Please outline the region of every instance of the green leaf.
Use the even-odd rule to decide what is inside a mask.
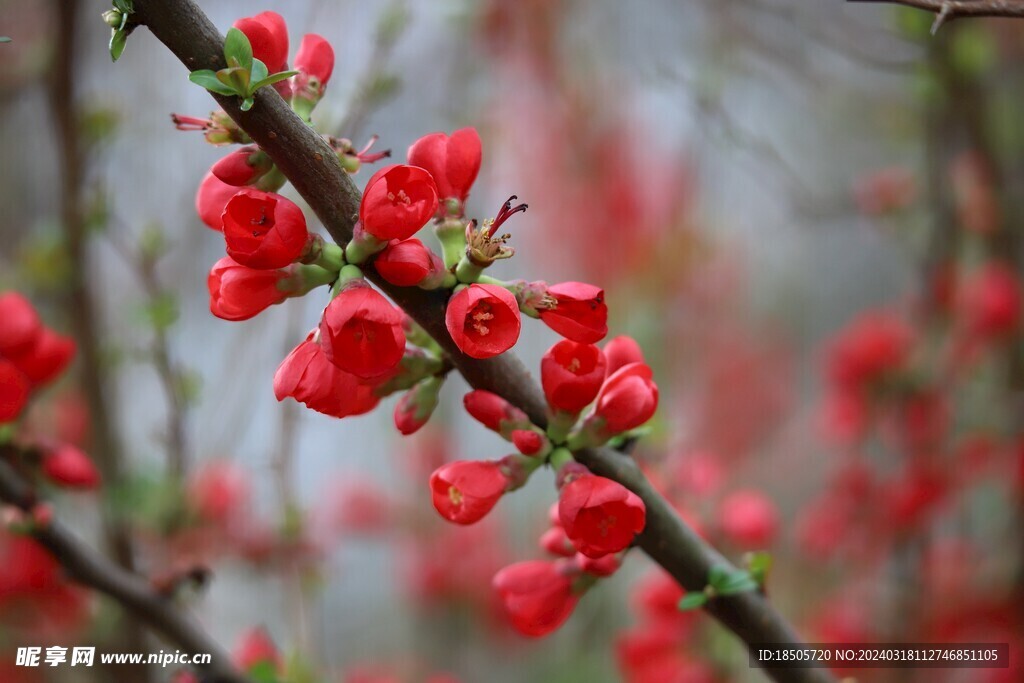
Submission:
[[[235,66],[240,67],[248,71],[252,70],[253,66],[253,52],[249,40],[243,32],[236,28],[232,28],[228,30],[224,47],[224,55],[229,67]]]
[[[11,42],[11,38],[7,36],[0,36],[0,43],[6,43]]]
[[[249,78],[250,74],[248,70],[241,67],[229,67],[224,69],[219,70],[216,74],[217,79],[226,86],[231,88],[233,93],[243,97],[249,94],[248,90],[250,81]]]
[[[715,565],[709,571],[709,577],[708,581],[711,586],[717,590],[728,581],[730,575],[728,570],[721,566]]]
[[[244,99],[243,100],[240,109],[243,111],[249,111],[254,104],[254,98],[250,96]]]
[[[260,60],[254,58],[250,71],[249,77],[250,89],[249,94],[252,94],[258,87],[256,84],[267,77],[269,73],[265,64]]]
[[[702,592],[697,592],[695,593],[688,593],[678,603],[677,608],[681,611],[689,611],[701,608],[708,602],[708,596]]]
[[[758,590],[758,584],[748,573],[742,572],[735,575],[718,589],[720,595],[725,596]]]
[[[116,9],[125,14],[130,14],[134,12],[133,0],[113,0],[113,5]]]
[[[224,84],[219,80],[216,73],[208,69],[192,71],[189,75],[190,81],[210,91],[223,95],[231,95],[235,94],[235,90]]]
[[[773,559],[770,553],[763,551],[748,554],[746,564],[751,577],[756,581],[759,586],[764,586],[767,576],[773,564]]]
[[[112,60],[116,62],[120,57],[125,49],[128,33],[122,28],[112,32],[111,38],[109,44],[109,50]]]
[[[277,675],[277,667],[273,662],[267,661],[260,661],[250,666],[246,673],[256,683],[279,683],[279,679]]]
[[[254,92],[260,88],[269,85],[285,80],[298,73],[298,71],[285,71],[283,72],[278,72],[260,80],[252,87],[252,91]]]

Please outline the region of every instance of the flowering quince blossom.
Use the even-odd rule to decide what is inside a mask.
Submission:
[[[34,387],[47,384],[63,373],[75,355],[77,347],[73,339],[64,336],[44,326],[32,345],[18,353],[11,354],[8,358],[25,376]]]
[[[503,398],[491,392],[483,390],[473,390],[465,395],[463,401],[464,407],[471,416],[490,430],[506,435],[510,438],[513,432],[521,427],[525,427],[530,424],[529,419],[520,409],[512,405]]]
[[[638,343],[629,336],[617,336],[607,341],[601,349],[607,362],[607,375],[612,375],[620,368],[631,363],[644,362],[644,356]]]
[[[207,282],[210,295],[210,309],[214,316],[229,321],[240,321],[250,319],[272,305],[282,303],[288,296],[288,291],[284,285],[292,275],[292,271],[285,269],[266,270],[249,268],[238,263],[229,257],[223,257],[215,263],[208,276]]]
[[[510,622],[522,634],[533,637],[544,636],[554,631],[566,621],[577,604],[579,597],[573,591],[574,566],[566,561],[550,561],[536,560],[516,563],[500,570],[494,577],[492,584],[499,596]]]
[[[24,352],[34,344],[42,331],[43,325],[31,303],[20,294],[16,292],[5,292],[0,295],[0,355],[9,356]]]
[[[379,170],[367,181],[360,207],[360,220],[362,227],[367,233],[380,240],[386,241],[394,239],[403,240],[410,238],[432,218],[438,207],[438,194],[432,177],[426,170],[414,166],[402,165],[392,165]]]
[[[775,506],[767,496],[757,490],[742,490],[733,493],[723,499],[719,507],[719,523],[723,534],[736,545],[751,549],[763,548],[770,545],[776,534],[778,526],[778,513]]]
[[[375,408],[380,399],[374,395],[372,386],[362,384],[356,376],[344,371],[328,360],[322,346],[313,340],[314,334],[310,333],[304,342],[297,346],[281,364],[274,376],[274,391],[278,402],[291,397],[315,411],[338,418],[363,414]]]
[[[489,284],[473,284],[455,294],[449,302],[446,311],[446,326],[454,341],[461,351],[472,358],[483,359],[499,355],[514,346],[519,337],[521,326],[519,309],[514,296],[506,288]]]
[[[217,162],[211,167],[210,172],[222,182],[230,186],[239,187],[253,184],[273,168],[273,163],[267,154],[254,146],[245,146],[230,153]]]
[[[380,377],[393,370],[402,359],[405,348],[405,337],[403,329],[404,316],[364,280],[358,279],[348,283],[326,308],[320,324],[321,339],[327,359],[343,370],[360,378],[369,379]]]
[[[550,348],[541,360],[541,380],[546,399],[552,408],[569,413],[578,413],[595,399],[604,381],[606,364],[604,354],[596,346],[564,340]]]
[[[1022,298],[1020,281],[1012,269],[1002,264],[990,263],[968,277],[964,284],[960,305],[967,329],[972,334],[983,339],[1003,337],[1011,333],[1020,325]]]
[[[427,170],[434,179],[441,200],[453,198],[458,200],[461,204],[465,202],[481,167],[482,151],[481,140],[475,128],[464,128],[455,131],[449,136],[440,132],[429,134],[420,138],[409,147],[407,155],[409,163]]]
[[[228,184],[216,176],[212,170],[205,175],[198,188],[195,201],[196,211],[202,222],[209,228],[219,231],[223,231],[223,224],[222,217],[226,206],[230,199],[238,192],[238,188]]]
[[[289,200],[279,195],[251,189],[244,189],[237,192],[226,204],[222,218],[228,255],[239,264],[258,269],[283,268],[298,260],[306,248],[309,237],[304,216],[300,208]]]
[[[509,479],[502,470],[501,463],[490,461],[457,461],[446,464],[434,472],[430,478],[430,485],[434,507],[446,520],[463,525],[473,524],[483,518],[493,508],[509,487]]]
[[[286,69],[289,46],[287,27],[284,18],[280,15],[271,11],[264,11],[254,16],[240,19],[235,22],[233,26],[245,34],[251,45],[254,58],[263,62],[270,73],[280,72]]]
[[[643,501],[635,494],[614,481],[585,472],[571,478],[561,489],[558,509],[560,522],[567,536],[581,553],[591,558],[598,558],[608,554],[618,552],[628,547],[636,534],[643,530],[645,524],[646,510]]]
[[[605,381],[600,390],[592,415],[588,418],[588,422],[597,422],[599,431],[605,434],[614,435],[636,428],[648,421],[656,411],[659,397],[657,385],[653,381],[653,374],[649,366],[643,363],[632,363],[619,369]]]
[[[11,421],[19,416],[28,402],[31,386],[26,376],[12,363],[0,357],[0,423]]]
[[[445,275],[444,262],[418,239],[411,238],[404,240],[391,240],[385,249],[379,253],[374,261],[374,266],[382,278],[393,285],[406,287],[427,284],[427,279],[436,281]]]
[[[547,298],[554,302],[539,310],[541,320],[550,328],[567,339],[581,343],[590,344],[596,343],[607,335],[607,306],[604,302],[604,290],[592,285],[578,282],[566,282],[547,287]]]
[[[284,668],[279,650],[264,627],[250,628],[242,634],[232,652],[232,659],[236,666],[243,671],[250,671],[256,666],[269,664],[274,671],[280,672]]]
[[[334,50],[328,41],[316,34],[306,34],[302,40],[294,61],[294,68],[300,72],[292,78],[292,88],[293,98],[316,102],[323,96],[333,71],[335,60]]]
[[[94,464],[81,450],[70,444],[61,444],[44,454],[42,468],[43,473],[54,483],[63,487],[83,489],[96,489],[100,483],[100,475]]]
[[[204,463],[190,475],[186,488],[186,494],[190,508],[202,520],[218,524],[226,524],[242,515],[251,495],[250,474],[236,462],[228,460],[212,460]]]

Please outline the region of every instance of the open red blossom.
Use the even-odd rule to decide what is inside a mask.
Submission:
[[[1002,264],[993,263],[985,266],[970,276],[964,284],[963,295],[961,299],[961,309],[970,333],[983,337],[995,337],[1002,336],[1014,331],[1018,327],[1021,317],[1022,298],[1020,282],[1013,270]]]
[[[100,474],[88,456],[76,447],[69,444],[61,444],[43,455],[42,470],[46,477],[58,485],[70,488],[95,489],[100,483]]]
[[[10,356],[25,351],[33,345],[43,330],[43,325],[36,311],[30,302],[18,292],[9,291],[0,294],[0,355]]]
[[[465,201],[480,169],[482,154],[482,145],[477,131],[471,127],[455,131],[449,136],[440,132],[430,134],[420,138],[410,146],[407,157],[410,164],[424,168],[433,176],[441,199],[456,198],[461,202]]]
[[[214,164],[210,169],[211,173],[224,183],[236,187],[250,185],[264,175],[273,167],[273,163],[269,157],[256,146],[244,146],[230,153]]]
[[[219,231],[223,231],[223,222],[222,218],[226,206],[230,199],[238,192],[238,188],[228,184],[217,177],[212,170],[205,175],[198,188],[195,201],[195,205],[197,213],[203,223],[210,228]]]
[[[657,385],[653,381],[653,374],[649,366],[643,363],[632,363],[621,368],[608,378],[601,388],[594,410],[594,417],[604,419],[603,432],[612,435],[636,428],[648,421],[656,412],[659,396]]]
[[[561,488],[559,504],[559,518],[566,534],[580,552],[589,557],[596,558],[625,549],[645,526],[645,505],[638,496],[613,480],[590,474],[584,474],[573,479]]]
[[[446,326],[454,341],[461,351],[470,357],[481,359],[497,356],[511,348],[518,340],[521,328],[520,312],[515,297],[503,287],[487,284],[472,284],[454,295],[449,302],[446,311]]]
[[[566,338],[577,342],[590,344],[598,342],[607,335],[607,307],[604,301],[604,290],[592,285],[578,282],[565,282],[548,287],[547,294],[554,300],[555,305],[539,311],[541,320],[556,332]]]
[[[265,628],[259,627],[249,629],[242,634],[232,653],[232,659],[237,667],[243,671],[249,671],[256,666],[269,664],[275,671],[279,671],[282,666],[281,656],[278,649]]]
[[[719,507],[719,524],[724,535],[735,544],[746,549],[764,548],[769,545],[776,535],[779,523],[777,510],[773,502],[764,494],[755,490],[739,490],[724,498]]]
[[[535,637],[547,635],[561,626],[571,614],[578,601],[578,596],[573,591],[572,580],[577,570],[567,560],[555,561],[534,560],[516,563],[502,569],[493,577],[492,584],[502,602],[506,614],[514,628],[524,635]]]
[[[293,77],[293,91],[298,96],[317,101],[323,94],[329,81],[333,71],[335,60],[334,50],[328,41],[318,34],[304,34],[294,61],[293,67],[301,73]]]
[[[237,192],[226,204],[222,218],[227,252],[236,262],[251,268],[264,269],[282,268],[298,260],[305,249],[309,236],[304,215],[298,206],[282,196],[253,189],[244,189]]]
[[[543,357],[541,363],[541,380],[546,399],[553,409],[570,413],[577,413],[593,401],[600,389],[605,378],[606,360],[600,349],[592,345],[579,343],[569,340],[564,340],[551,347]]]
[[[403,314],[364,280],[359,279],[348,283],[326,308],[320,323],[321,339],[327,359],[343,370],[363,379],[371,379],[381,377],[395,368],[401,360],[405,349],[405,335],[403,329]]]
[[[340,418],[363,414],[373,409],[380,400],[374,393],[372,386],[362,384],[357,377],[342,370],[328,360],[321,346],[312,340],[314,334],[310,333],[304,342],[295,348],[277,369],[274,378],[274,391],[278,402],[290,396],[314,411]]]
[[[46,384],[62,374],[73,358],[77,348],[73,339],[61,335],[48,328],[43,328],[41,332],[32,345],[23,351],[16,354],[11,354],[8,358],[26,377],[32,384],[37,386]]]
[[[898,370],[908,359],[913,342],[913,331],[903,319],[889,312],[872,311],[860,315],[843,329],[832,343],[828,356],[828,374],[833,385],[842,389],[860,389],[880,379],[888,373]]]
[[[286,69],[289,43],[286,23],[282,16],[272,11],[264,11],[254,16],[238,19],[233,26],[243,32],[249,40],[253,53],[253,57],[263,62],[270,73],[280,72]]]
[[[384,280],[397,286],[415,286],[420,284],[431,275],[443,271],[445,267],[439,256],[434,253],[419,240],[412,238],[404,240],[392,240],[388,245],[375,259],[374,266]]]
[[[287,297],[287,292],[281,285],[291,274],[287,269],[259,270],[240,265],[229,257],[223,257],[215,263],[208,276],[207,281],[210,297],[210,309],[213,315],[224,320],[237,321],[250,319],[270,306],[284,301]]]
[[[464,525],[473,524],[486,516],[504,494],[510,484],[498,461],[457,461],[446,464],[435,471],[430,478],[433,506],[448,521]]]
[[[529,426],[530,422],[525,413],[498,395],[484,390],[473,390],[466,394],[463,401],[465,408],[470,415],[486,427],[496,432],[510,435],[514,430]]]
[[[360,207],[360,220],[364,230],[380,240],[409,239],[432,218],[438,208],[438,192],[430,173],[420,167],[404,165],[392,165],[380,169],[367,181]]]
[[[631,363],[644,362],[644,357],[641,347],[633,338],[623,335],[612,338],[605,343],[602,350],[607,362],[607,372],[609,376],[614,373],[620,368]]]
[[[28,401],[31,386],[27,377],[10,361],[0,358],[0,424],[11,421],[18,417],[21,413]]]

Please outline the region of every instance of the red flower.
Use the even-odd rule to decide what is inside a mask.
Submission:
[[[218,178],[211,170],[204,177],[197,191],[195,202],[196,211],[202,222],[210,228],[219,231],[223,230],[223,222],[222,217],[228,201],[238,192],[238,188],[228,184]]]
[[[539,637],[551,633],[563,624],[571,614],[578,600],[578,596],[574,594],[572,584],[574,568],[566,561],[551,561],[536,560],[516,563],[502,569],[494,576],[492,584],[503,604],[506,614],[514,627],[525,636]]]
[[[606,361],[600,349],[592,345],[582,344],[569,340],[563,340],[550,348],[541,360],[541,379],[544,392],[549,405],[556,410],[574,414],[579,412],[594,400],[600,390],[605,377]]]
[[[599,577],[607,577],[611,576],[621,567],[622,561],[620,556],[614,553],[608,554],[598,558],[591,558],[579,552],[575,558],[577,564],[583,572]]]
[[[388,245],[375,259],[374,266],[383,279],[392,284],[405,287],[419,285],[431,275],[439,273],[443,276],[444,266],[440,257],[424,246],[420,240],[414,238],[403,240],[392,240]]]
[[[225,524],[239,517],[249,500],[250,494],[250,482],[248,472],[236,463],[229,460],[213,460],[205,463],[191,474],[187,489],[189,503],[199,517],[205,521],[221,524]]]
[[[486,516],[504,494],[509,484],[508,480],[498,461],[457,461],[446,464],[435,471],[430,478],[433,506],[448,521],[464,525],[473,524]]]
[[[969,329],[972,333],[985,338],[1002,336],[1014,331],[1019,325],[1021,313],[1021,293],[1019,280],[1011,269],[1001,264],[992,263],[985,266],[975,273],[965,282],[961,304],[963,315]]]
[[[473,284],[457,293],[449,300],[446,312],[446,326],[453,340],[462,352],[473,358],[482,359],[496,356],[511,348],[518,339],[521,327],[519,308],[515,298],[509,291],[497,285],[481,284]]]
[[[0,424],[11,421],[19,416],[29,400],[30,385],[28,378],[10,361],[0,358]]]
[[[270,306],[284,301],[289,293],[282,287],[282,282],[292,274],[285,269],[267,270],[258,270],[238,264],[231,257],[223,257],[215,263],[208,276],[207,281],[210,297],[210,310],[215,317],[231,321],[238,321],[250,319]]]
[[[608,378],[601,388],[594,411],[594,417],[604,419],[602,431],[607,434],[612,435],[636,428],[648,421],[656,412],[659,395],[657,385],[653,382],[651,369],[645,363],[632,363],[621,368]]]
[[[562,487],[559,502],[559,518],[566,534],[580,552],[589,557],[598,558],[611,553],[619,552],[629,546],[636,534],[643,530],[645,523],[645,505],[638,496],[615,481],[587,473],[574,478]]]
[[[578,282],[565,282],[548,287],[547,294],[555,301],[554,305],[539,311],[541,320],[557,333],[568,339],[582,343],[596,343],[607,335],[607,307],[605,303],[603,290],[595,286]]]
[[[430,174],[422,168],[405,165],[391,165],[378,170],[367,182],[360,207],[360,220],[364,230],[380,240],[409,239],[432,218],[438,207],[437,189]]]
[[[81,450],[70,444],[61,444],[44,455],[42,463],[42,471],[50,480],[59,485],[70,488],[91,489],[97,488],[100,483],[100,475],[94,464]]]
[[[455,198],[464,203],[478,174],[481,163],[482,150],[479,136],[475,128],[465,128],[456,131],[450,136],[440,132],[429,134],[419,139],[410,146],[407,157],[410,164],[424,168],[433,176],[439,195],[442,199]]]
[[[62,374],[74,357],[76,350],[76,345],[73,339],[61,335],[48,328],[43,328],[33,345],[19,353],[10,355],[9,360],[16,365],[31,383],[37,386],[46,384]]]
[[[274,389],[277,400],[282,401],[287,397],[291,397],[315,411],[339,418],[363,414],[373,409],[379,401],[371,386],[361,384],[355,376],[342,370],[328,360],[321,346],[312,340],[312,332],[306,340],[294,349],[278,368],[274,377]]]
[[[273,168],[273,163],[267,154],[255,146],[245,146],[230,153],[211,166],[210,172],[220,180],[228,185],[238,187],[252,184]]]
[[[526,414],[498,395],[484,390],[473,390],[465,395],[463,403],[465,408],[470,415],[490,430],[511,436],[512,432],[517,429],[529,426],[530,422]]]
[[[511,440],[519,452],[525,455],[534,455],[538,453],[544,445],[546,439],[543,435],[533,430],[518,429],[511,432]]]
[[[304,216],[300,208],[289,200],[279,195],[252,189],[244,189],[237,192],[226,204],[223,215],[223,226],[228,255],[240,264],[253,268],[262,269],[282,268],[298,260],[304,251],[309,237]]]
[[[554,555],[565,557],[575,557],[577,552],[575,547],[566,535],[564,530],[559,526],[553,526],[546,531],[540,538],[540,546],[546,551]]]
[[[732,493],[721,501],[719,508],[719,522],[723,534],[736,545],[749,549],[762,548],[768,546],[776,535],[778,524],[778,514],[775,506],[771,500],[761,492],[754,490],[743,490]]]
[[[250,629],[244,632],[240,638],[232,654],[232,658],[236,666],[244,672],[250,671],[253,667],[263,664],[269,664],[276,672],[281,669],[282,664],[279,650],[264,627]]]
[[[306,34],[303,38],[293,65],[300,73],[293,77],[293,92],[295,96],[305,99],[316,101],[322,97],[333,71],[335,60],[335,55],[332,46],[322,37],[316,34]]]
[[[365,281],[360,279],[349,282],[328,305],[324,312],[320,325],[321,339],[327,359],[345,371],[365,380],[380,377],[397,367],[405,351],[405,337],[403,329],[403,314]]]
[[[242,18],[235,22],[233,26],[245,34],[251,45],[254,58],[258,59],[263,62],[271,74],[286,70],[289,45],[287,29],[285,21],[281,15],[271,11],[265,11],[253,17]]]
[[[607,362],[607,374],[611,375],[620,368],[631,363],[644,362],[644,358],[641,346],[632,338],[624,335],[615,337],[605,343],[602,350]]]
[[[23,296],[16,292],[6,292],[0,295],[0,354],[7,356],[17,354],[26,350],[36,343],[37,339],[44,329],[37,313],[31,303]]]
[[[880,379],[886,374],[899,369],[908,358],[913,341],[913,334],[906,322],[891,313],[883,312],[869,312],[862,314],[846,326],[832,344],[828,357],[828,370],[831,381],[840,388],[858,390]]]

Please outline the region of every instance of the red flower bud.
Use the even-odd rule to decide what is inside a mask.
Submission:
[[[27,377],[10,361],[0,358],[0,424],[11,421],[18,417],[28,402],[30,389],[30,383]]]
[[[483,359],[499,355],[514,346],[519,337],[521,326],[519,309],[514,296],[503,287],[486,284],[473,284],[454,295],[449,301],[446,311],[446,326],[454,341],[461,351],[472,358]]]
[[[891,313],[874,311],[861,314],[844,328],[832,344],[828,356],[828,373],[833,384],[840,388],[861,389],[867,384],[880,380],[888,373],[898,370],[908,358],[913,344],[913,332],[904,320]]]
[[[648,421],[656,412],[659,395],[657,385],[653,382],[651,369],[645,363],[632,363],[621,368],[607,379],[601,389],[592,416],[605,420],[602,430],[605,434],[613,435],[636,428]]]
[[[235,261],[250,268],[265,269],[282,268],[298,260],[305,249],[309,237],[304,216],[300,208],[292,202],[282,196],[253,189],[244,189],[237,192],[230,200],[225,207],[222,219],[227,252]]]
[[[16,365],[31,383],[37,386],[46,384],[62,374],[74,357],[76,350],[76,345],[73,339],[61,335],[48,328],[44,327],[32,346],[19,353],[10,355],[9,360]]]
[[[290,272],[284,269],[268,270],[259,270],[240,265],[229,257],[223,257],[215,263],[208,276],[207,281],[210,297],[210,310],[215,317],[230,321],[240,321],[250,319],[270,306],[280,303],[287,298],[287,293],[281,286],[282,281],[290,276]]]
[[[559,504],[559,517],[566,534],[580,552],[589,557],[596,558],[625,549],[645,526],[645,505],[638,496],[613,480],[590,474],[584,474],[573,479],[561,488]]]
[[[360,207],[360,220],[364,230],[380,240],[407,239],[411,237],[431,219],[437,210],[438,202],[437,190],[430,174],[422,168],[405,165],[391,165],[378,170],[367,182]]]
[[[500,463],[492,461],[457,461],[446,464],[434,472],[430,478],[433,506],[448,521],[464,525],[473,524],[486,516],[504,494],[508,486],[508,480],[501,467]]]
[[[609,376],[614,373],[620,368],[631,363],[644,362],[643,352],[640,346],[633,338],[623,335],[614,338],[606,342],[602,350],[607,362],[607,372]]]
[[[222,218],[226,206],[230,199],[238,192],[238,188],[227,184],[214,175],[211,169],[204,177],[197,191],[195,202],[196,211],[202,222],[210,228],[219,231],[223,231],[223,222]]]
[[[576,562],[582,571],[595,576],[604,578],[611,576],[620,568],[622,563],[619,555],[614,553],[605,555],[599,558],[591,558],[581,553],[576,555]]]
[[[374,266],[383,279],[392,284],[405,287],[419,285],[432,274],[444,272],[444,266],[442,260],[419,240],[413,238],[404,240],[392,240],[388,245],[375,259]]]
[[[545,437],[541,434],[532,430],[519,429],[511,431],[511,440],[519,452],[525,455],[534,455],[538,453],[544,445]]]
[[[188,502],[197,515],[204,521],[225,524],[241,515],[250,498],[250,480],[249,473],[237,463],[229,460],[212,460],[205,463],[191,474],[187,487]]]
[[[282,666],[281,657],[278,649],[264,627],[250,629],[243,633],[232,653],[232,658],[236,666],[245,673],[258,665],[269,664],[276,671],[280,671]]]
[[[554,300],[555,304],[539,311],[541,320],[557,333],[568,339],[578,342],[591,344],[599,341],[607,335],[607,307],[605,303],[603,290],[595,286],[578,282],[565,282],[548,287],[547,294]]]
[[[468,413],[487,428],[503,434],[511,432],[520,427],[527,427],[530,423],[529,418],[519,409],[498,395],[484,390],[474,390],[464,395],[464,406]]]
[[[571,614],[578,600],[572,589],[572,579],[575,568],[565,561],[551,561],[536,560],[516,563],[502,569],[494,576],[492,584],[503,604],[507,616],[516,630],[527,636],[540,637],[551,633],[563,624]]]
[[[540,538],[540,545],[546,551],[554,555],[565,557],[574,557],[577,553],[576,548],[568,538],[561,527],[556,526],[548,529]]]
[[[1002,336],[1012,332],[1018,327],[1021,315],[1021,293],[1019,280],[1011,269],[998,263],[992,263],[985,266],[971,276],[964,284],[961,308],[968,327],[972,333],[985,338]]]
[[[410,164],[424,168],[433,176],[439,195],[442,199],[455,198],[464,203],[478,174],[481,163],[482,150],[479,136],[475,128],[465,128],[456,131],[450,136],[440,132],[429,134],[419,139],[410,146],[407,157]]]
[[[364,385],[352,374],[345,372],[329,361],[320,345],[312,341],[312,332],[306,340],[294,349],[278,368],[274,377],[274,389],[277,400],[281,401],[290,396],[314,411],[340,418],[366,413],[375,407],[380,399],[374,395],[372,386]]]
[[[297,96],[316,101],[322,97],[333,71],[335,60],[334,50],[328,41],[316,34],[306,34],[302,40],[292,68],[299,70],[299,74],[293,77],[293,92]]]
[[[28,349],[35,344],[43,329],[43,325],[37,313],[31,303],[19,293],[10,291],[0,294],[0,355],[15,355]]]
[[[378,378],[393,370],[401,361],[405,348],[405,336],[403,330],[403,314],[398,310],[363,279],[350,281],[325,309],[320,325],[321,340],[327,359],[346,372],[365,379]]]
[[[58,485],[70,488],[89,489],[96,489],[100,483],[100,475],[94,464],[81,450],[70,444],[62,444],[43,455],[42,470],[46,477]]]
[[[722,532],[733,543],[747,549],[763,548],[769,545],[775,536],[778,526],[778,514],[774,503],[761,492],[754,490],[741,490],[731,494],[721,501],[719,508],[719,521]]]
[[[233,26],[243,32],[249,40],[255,58],[263,62],[271,74],[286,70],[289,45],[287,29],[285,21],[281,15],[271,11],[265,11],[253,17],[242,18],[236,21]]]
[[[438,405],[439,391],[443,383],[439,378],[427,378],[406,392],[395,405],[393,416],[396,427],[401,434],[408,435],[415,433],[427,423]]]
[[[210,169],[211,173],[221,181],[231,186],[239,187],[252,184],[268,172],[273,167],[273,163],[267,154],[255,146],[245,146],[230,153],[214,164]]]
[[[555,410],[575,414],[592,402],[600,390],[605,377],[606,361],[600,349],[592,345],[579,343],[569,340],[564,340],[551,347],[543,357],[541,363],[541,379],[544,392],[549,405]]]

